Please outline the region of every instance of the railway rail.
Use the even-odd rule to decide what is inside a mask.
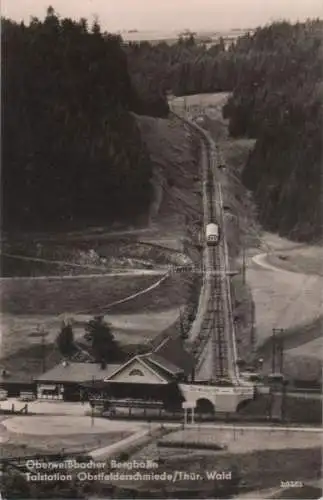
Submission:
[[[226,242],[221,185],[218,172],[218,155],[213,154],[214,144],[204,129],[177,114],[177,116],[199,135],[202,143],[202,151],[201,156],[203,185],[204,211],[204,226],[215,221],[219,223],[222,234],[218,246],[208,246],[204,242],[204,288],[202,294],[207,307],[200,307],[197,314],[199,325],[198,331],[191,336],[189,347],[195,358],[195,371],[197,375],[200,371],[211,348],[212,354],[212,372],[209,378],[215,382],[225,379],[230,381],[235,385],[240,385],[241,381],[236,363],[237,357],[229,276],[228,251]]]

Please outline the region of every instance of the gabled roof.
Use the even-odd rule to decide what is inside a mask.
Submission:
[[[152,362],[148,356],[145,360],[145,364],[149,365],[154,372],[159,374],[159,375],[165,382],[169,383],[173,382],[174,378],[174,374],[172,374],[164,368],[163,369],[162,365],[158,365]]]
[[[164,383],[171,381],[174,376],[183,373],[187,375],[191,374],[194,364],[194,358],[184,349],[182,340],[178,337],[168,337],[161,342],[151,353],[134,356],[125,363],[121,364],[109,364],[103,370],[100,364],[94,363],[83,363],[69,362],[65,365],[61,363],[45,373],[35,378],[36,382],[86,382],[102,380],[109,381],[118,373],[136,360],[151,371]]]
[[[155,366],[150,363],[145,359],[147,355],[136,355],[130,359],[125,363],[123,365],[119,365],[117,369],[105,378],[104,381],[108,382],[112,382],[114,377],[119,373],[123,371],[126,367],[130,365],[136,361],[143,365],[144,366],[151,372],[153,372],[156,377],[163,383],[168,380],[164,373],[160,373],[160,370]]]
[[[111,364],[106,366],[106,368],[102,369],[100,364],[96,363],[68,363],[65,365],[61,363],[55,366],[55,367],[34,379],[38,382],[86,382],[94,380],[102,380],[114,372],[122,365],[119,364]]]
[[[178,337],[169,337],[164,339],[162,343],[153,350],[153,354],[154,354],[179,368],[187,375],[191,374],[194,367],[194,360],[193,356],[188,353],[185,349],[183,345],[183,341]]]
[[[1,371],[0,378],[0,383],[1,385],[8,384],[31,384],[35,381],[30,377],[27,377],[25,373],[16,373],[6,372],[4,375]]]
[[[182,373],[183,369],[180,368],[164,358],[153,352],[146,355],[145,355],[144,359],[147,361],[152,363],[158,367],[164,370],[172,375],[176,375]]]

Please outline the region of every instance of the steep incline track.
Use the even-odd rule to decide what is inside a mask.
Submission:
[[[209,376],[210,380],[230,379],[235,385],[240,383],[239,374],[236,364],[237,357],[235,335],[231,300],[230,283],[228,275],[229,268],[227,247],[224,222],[222,193],[219,170],[216,162],[215,145],[205,130],[187,119],[177,115],[182,120],[201,138],[202,148],[201,158],[202,166],[204,209],[204,227],[210,222],[217,221],[220,226],[222,236],[218,246],[210,247],[204,241],[204,279],[197,316],[191,330],[189,338],[190,342],[189,346],[196,359],[196,378],[211,350],[212,358],[212,368]]]

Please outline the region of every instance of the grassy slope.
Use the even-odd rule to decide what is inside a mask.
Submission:
[[[285,329],[283,334],[285,354],[284,371],[287,376],[300,379],[313,380],[321,377],[322,327],[322,277],[318,274],[304,274],[304,257],[308,263],[311,258],[312,269],[319,272],[319,256],[322,250],[318,247],[309,247],[305,245],[296,245],[283,238],[273,237],[273,235],[265,234],[262,242],[266,243],[261,250],[268,253],[266,261],[278,269],[274,270],[264,269],[250,261],[247,275],[255,295],[256,309],[259,337],[259,356],[265,357],[265,365],[270,369],[271,359],[272,327],[281,327]],[[279,259],[279,255],[283,256],[286,260]]]
[[[155,201],[151,208],[150,218],[151,224],[158,228],[158,236],[144,239],[148,241],[177,248],[179,244],[181,248],[196,265],[200,263],[201,255],[197,247],[199,235],[203,222],[202,201],[202,190],[198,160],[199,156],[199,142],[196,138],[177,118],[165,119],[153,119],[149,117],[137,117],[144,138],[154,163],[154,170],[153,185],[155,193]],[[191,291],[192,287],[196,290],[195,297],[198,297],[198,292],[201,283],[198,275],[194,276],[190,273],[182,273],[178,276],[172,275],[171,280],[175,285],[169,292],[175,306],[182,306],[182,319],[185,325],[189,322],[188,318],[194,302]],[[171,337],[181,335],[180,321],[178,320],[164,332]],[[159,338],[165,338],[162,331]]]
[[[93,314],[98,313],[111,303],[148,287],[159,280],[159,276],[136,276],[134,280],[133,276],[121,276],[119,277],[110,277],[90,278],[85,280],[76,278],[64,281],[64,278],[60,278],[41,281],[27,279],[16,281],[6,281],[1,284],[3,293],[2,304],[3,311],[10,314],[43,315],[59,315],[63,313],[74,314]]]
[[[313,304],[317,297],[320,301],[321,307],[319,306],[316,314],[312,314],[313,320],[307,319],[300,324],[286,329],[282,337],[284,340],[284,347],[286,351],[285,362],[285,371],[290,377],[297,378],[302,378],[308,380],[320,380],[322,377],[322,368],[321,357],[323,344],[322,340],[323,316],[318,314],[322,308],[322,298],[320,299],[320,290],[322,286],[323,266],[322,268],[323,247],[319,246],[302,246],[298,248],[282,250],[275,252],[270,252],[267,257],[267,261],[274,266],[295,273],[300,273],[307,276],[294,301],[287,312],[294,311],[305,309],[305,302],[310,300]],[[270,357],[272,341],[269,337],[261,347],[260,351],[264,353],[264,356]],[[316,294],[318,290],[318,296]]]
[[[160,448],[154,443],[139,452],[133,459],[156,459],[160,457],[164,462],[159,472],[164,470],[171,471],[178,469],[178,464],[181,464],[180,470],[184,471],[204,474],[206,470],[229,470],[236,466],[246,487],[250,490],[274,487],[279,487],[281,480],[292,480],[306,481],[320,478],[322,462],[321,447],[304,448],[274,449],[235,453],[195,452],[186,450],[182,453],[178,450]],[[181,486],[188,489],[195,486],[188,481],[183,481]],[[201,485],[202,489],[212,486],[209,482],[204,480]],[[146,484],[144,488],[154,487],[153,484]]]
[[[6,441],[2,445],[2,456],[6,457],[17,456],[22,456],[28,453],[54,453],[65,452],[76,453],[90,451],[96,448],[107,446],[127,437],[131,435],[131,432],[108,432],[104,434],[100,433],[96,434],[74,434],[69,436],[65,435],[45,436],[21,434],[18,435],[10,432],[4,431],[6,437]]]
[[[200,187],[194,179],[197,173],[197,146],[179,122],[145,117],[137,117],[155,166],[154,180],[155,200],[151,208],[150,227],[121,237],[115,236],[111,239],[108,228],[89,228],[65,235],[42,235],[36,235],[23,240],[21,234],[13,247],[12,242],[6,241],[6,248],[19,254],[36,255],[35,241],[42,242],[41,253],[46,259],[80,261],[80,247],[84,252],[94,247],[102,255],[110,259],[137,258],[163,265],[184,263],[179,253],[135,244],[140,240],[159,244],[186,253],[194,260],[199,261],[199,254],[191,243],[195,227],[192,222],[201,216],[201,196],[198,191]],[[108,277],[66,280],[34,281],[28,280],[3,282],[2,350],[8,355],[14,349],[17,353],[1,363],[10,369],[18,366],[24,375],[40,371],[40,354],[37,340],[27,338],[40,322],[49,333],[48,348],[51,354],[47,362],[48,369],[59,360],[59,354],[52,344],[60,325],[63,312],[76,318],[76,336],[81,336],[86,315],[105,311],[108,304],[131,294],[157,281],[159,277],[144,277],[135,278],[112,278]],[[118,315],[129,314],[129,324],[134,313],[147,311],[158,316],[162,312],[170,311],[170,320],[174,322],[174,311],[187,302],[192,277],[185,274],[173,274],[158,289],[124,304],[109,309],[108,314],[113,314],[113,319],[118,325]],[[147,325],[128,332],[117,328],[118,339],[125,342],[145,341],[147,336],[160,333],[160,327],[154,332],[154,319],[151,315],[146,318]],[[51,264],[39,264],[41,275]],[[75,314],[82,313],[81,323]],[[169,322],[164,321],[165,328],[169,329]],[[196,187],[197,191],[192,197],[192,192]],[[147,327],[153,331],[147,333]]]
[[[189,234],[189,228],[194,221],[202,216],[202,210],[201,185],[195,178],[199,174],[197,162],[198,148],[198,143],[189,131],[185,130],[181,122],[174,118],[168,119],[156,119],[142,116],[137,117],[142,134],[148,148],[154,164],[154,172],[153,185],[155,193],[155,200],[151,207],[150,217],[151,223],[157,223],[159,230],[159,238],[170,234],[181,239]]]

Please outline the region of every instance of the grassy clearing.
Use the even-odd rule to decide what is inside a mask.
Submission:
[[[318,357],[318,353],[323,351],[323,340],[322,335],[319,334],[322,332],[322,324],[323,318],[321,318],[321,324],[318,324],[317,338],[316,338],[297,347],[292,348],[288,350],[288,355],[293,357],[297,357],[301,356],[314,358],[317,359]]]
[[[73,320],[73,327],[75,338],[79,339],[83,337],[85,324],[95,312],[106,314],[106,319],[111,325],[116,338],[122,345],[144,343],[154,338],[176,321],[179,314],[179,309],[184,307],[189,298],[189,286],[191,279],[189,275],[183,273],[171,275],[158,287],[125,303],[117,305],[108,309],[106,297],[111,298],[102,286],[102,302],[95,307],[87,309],[88,314],[75,314],[76,307],[88,306],[91,289],[84,288],[84,280],[82,281],[83,287],[76,290],[83,302],[76,302],[76,297],[71,297],[75,304],[75,309],[70,307],[70,316]],[[42,325],[47,333],[45,350],[49,352],[45,363],[48,369],[59,361],[58,353],[54,344],[63,316],[58,314],[66,313],[66,309],[59,311],[57,302],[52,298],[53,303],[44,303],[43,314],[21,314],[22,309],[19,309],[20,314],[3,314],[1,321],[2,333],[1,356],[1,364],[6,365],[7,369],[13,372],[19,371],[27,375],[31,373],[39,373],[41,366],[41,348],[39,338],[34,336],[38,325]],[[33,294],[34,302],[27,288],[21,307],[26,303],[31,305],[29,311],[37,311],[39,302],[43,304],[44,293],[41,287],[36,287]],[[140,280],[128,278],[124,282],[129,288],[123,290],[122,297],[137,289],[138,283],[144,284]],[[85,280],[95,285],[92,300],[98,297],[97,291],[102,279],[107,284],[107,278],[93,279]],[[64,296],[69,300],[69,286],[62,294],[57,290],[56,300],[60,300],[62,309],[65,303]],[[13,282],[21,297],[23,292],[18,286],[19,282]],[[58,315],[44,313],[49,309],[56,311]],[[119,281],[111,278],[111,286]],[[111,289],[112,297],[116,296],[116,290]],[[67,280],[60,283],[63,287],[67,284]],[[40,282],[46,290],[46,282]],[[152,281],[147,281],[144,286],[150,285]],[[153,277],[155,283],[157,278]]]
[[[252,262],[248,262],[247,275],[247,280],[252,290],[256,308],[257,332],[259,345],[272,335],[272,328],[275,326],[286,330],[310,324],[322,314],[322,278],[318,276],[298,274],[299,273],[287,273],[283,271],[276,271],[263,268]]]
[[[283,340],[284,350],[285,350],[283,371],[286,377],[291,379],[295,379],[313,381],[321,380],[322,374],[322,362],[321,358],[322,346],[322,316],[319,316],[312,322],[285,330],[282,334],[278,334],[278,338]],[[262,345],[257,350],[257,357],[263,357],[264,361],[263,368],[266,372],[271,370],[272,354],[272,337],[268,337]]]
[[[317,446],[306,448],[298,448],[297,445],[289,449],[260,450],[249,452],[226,453],[218,452],[193,452],[187,453],[186,449],[181,455],[179,451],[166,448],[158,448],[156,444],[143,449],[138,455],[138,459],[161,459],[163,465],[160,466],[159,472],[165,471],[169,472],[178,469],[179,462],[181,471],[199,473],[204,476],[206,471],[219,471],[236,469],[245,485],[243,489],[250,490],[261,489],[273,487],[280,487],[280,480],[305,481],[319,479],[321,475],[322,459],[321,448]],[[181,481],[181,487],[188,489],[192,488],[196,489],[196,481]],[[204,491],[212,486],[211,482],[204,479],[199,486],[199,490]],[[144,488],[157,487],[152,483],[147,483]],[[266,447],[266,440],[261,444]]]
[[[140,296],[127,303],[121,304],[114,306],[112,310],[113,314],[125,313],[129,314],[144,310],[144,311],[151,312],[163,311],[169,308],[178,308],[178,309],[186,304],[188,297],[188,286],[191,279],[189,273],[172,273],[161,285],[153,290],[146,296]]]
[[[132,432],[108,432],[104,434],[82,434],[46,436],[30,435],[7,433],[6,442],[2,443],[2,456],[6,457],[19,456],[36,453],[57,453],[61,452],[70,453],[78,453],[87,452],[100,447],[108,446],[130,436]]]
[[[135,235],[131,242],[120,239],[113,241],[101,240],[87,241],[86,245],[80,239],[78,248],[75,242],[64,245],[58,245],[53,242],[48,242],[44,244],[39,243],[35,245],[13,242],[8,246],[7,253],[1,254],[1,271],[3,276],[8,277],[59,276],[74,276],[88,274],[102,274],[110,272],[117,268],[125,269],[144,268],[147,264],[152,268],[160,265],[165,266],[170,264],[183,265],[189,261],[186,255],[177,250],[164,248],[146,243],[138,243]]]
[[[95,314],[100,312],[111,303],[126,297],[150,286],[157,281],[156,276],[136,276],[136,278],[127,276],[114,277],[90,278],[85,281],[81,279],[66,280],[59,278],[43,281],[25,279],[20,281],[8,280],[2,282],[2,313],[17,314],[58,315],[64,313],[71,313]]]
[[[287,330],[282,333],[277,333],[277,339],[283,340],[285,350],[286,349],[291,349],[295,348],[312,340],[320,338],[322,334],[322,317],[320,316],[314,321],[306,325],[300,327],[298,326]],[[259,349],[258,354],[268,356],[272,351],[272,336],[265,341]]]
[[[83,266],[78,267],[74,264],[69,265],[67,264],[60,264],[56,262],[45,262],[34,260],[27,257],[22,257],[22,258],[3,255],[1,257],[1,261],[2,277],[27,277],[50,276],[61,276],[74,274],[99,273],[98,265],[89,267]],[[105,271],[101,270],[101,273]]]
[[[304,423],[312,425],[321,425],[322,419],[322,403],[320,399],[308,399],[292,397],[287,395],[285,400],[284,413],[284,420],[286,423],[299,424]],[[269,395],[259,395],[256,399],[248,403],[240,412],[241,415],[245,415],[257,417],[263,417],[269,414],[271,400]],[[272,406],[272,414],[274,418],[281,419],[282,401],[281,394],[275,394]]]
[[[291,379],[302,380],[316,382],[322,380],[322,361],[321,350],[316,351],[315,355],[309,356],[299,352],[295,355],[288,350],[285,356],[284,367],[284,372],[285,376]],[[302,344],[299,348],[301,350],[303,346]]]
[[[201,427],[197,427],[196,429],[190,428],[173,432],[162,439],[161,442],[167,443],[168,447],[173,441],[175,446],[179,443],[185,443],[189,449],[192,444],[192,449],[197,447],[197,445],[218,447],[217,456],[220,456],[228,452],[233,453],[244,453],[257,450],[263,450],[265,445],[266,450],[274,449],[299,448],[311,448],[316,446],[318,437],[317,433],[304,433],[293,431],[281,431],[276,429],[268,430],[245,429],[241,430],[232,428],[212,429],[208,429]],[[221,451],[221,447],[228,450]]]
[[[82,334],[86,316],[101,313],[112,315],[111,320],[114,333],[119,341],[133,344],[152,338],[162,330],[169,327],[169,321],[158,321],[158,314],[169,312],[170,320],[175,322],[174,311],[185,305],[188,298],[188,285],[190,278],[184,275],[172,274],[161,286],[124,304],[108,309],[107,305],[150,286],[158,280],[157,276],[115,277],[90,277],[85,280],[76,278],[78,274],[101,274],[114,266],[121,267],[139,267],[138,260],[154,265],[186,264],[189,260],[185,254],[199,261],[199,255],[189,243],[197,239],[196,220],[202,216],[201,185],[195,180],[198,173],[198,143],[179,121],[137,117],[155,166],[154,176],[155,198],[150,215],[151,226],[139,228],[78,228],[74,231],[58,234],[15,235],[15,240],[4,238],[3,251],[32,258],[38,257],[52,261],[62,261],[62,263],[28,262],[8,257],[4,259],[6,276],[75,275],[75,279],[22,280],[18,282],[7,280],[2,283],[2,347],[0,357],[7,356],[3,363],[15,372],[17,368],[26,376],[39,371],[41,357],[39,340],[30,337],[38,324],[43,325],[48,334],[46,341],[49,355],[46,367],[50,368],[57,360],[57,352],[53,344],[63,318],[67,314],[75,319],[75,335],[78,339]],[[141,320],[137,329],[126,325],[125,315],[129,315],[128,324],[132,323],[132,316],[142,312],[152,313],[146,318],[146,326]],[[93,248],[100,258],[106,259],[106,265],[101,269],[102,262],[96,259],[88,260],[87,255]],[[139,244],[140,239],[170,247],[170,250]]]
[[[8,339],[11,345],[4,349],[4,354],[6,356],[1,359],[1,366],[14,375],[15,379],[18,377],[23,382],[33,382],[33,378],[41,374],[42,372],[42,357],[44,352],[45,359],[45,366],[47,370],[51,369],[61,361],[62,357],[55,344],[48,343],[44,347],[44,351],[40,344],[29,345],[19,349],[19,340],[17,345]]]

